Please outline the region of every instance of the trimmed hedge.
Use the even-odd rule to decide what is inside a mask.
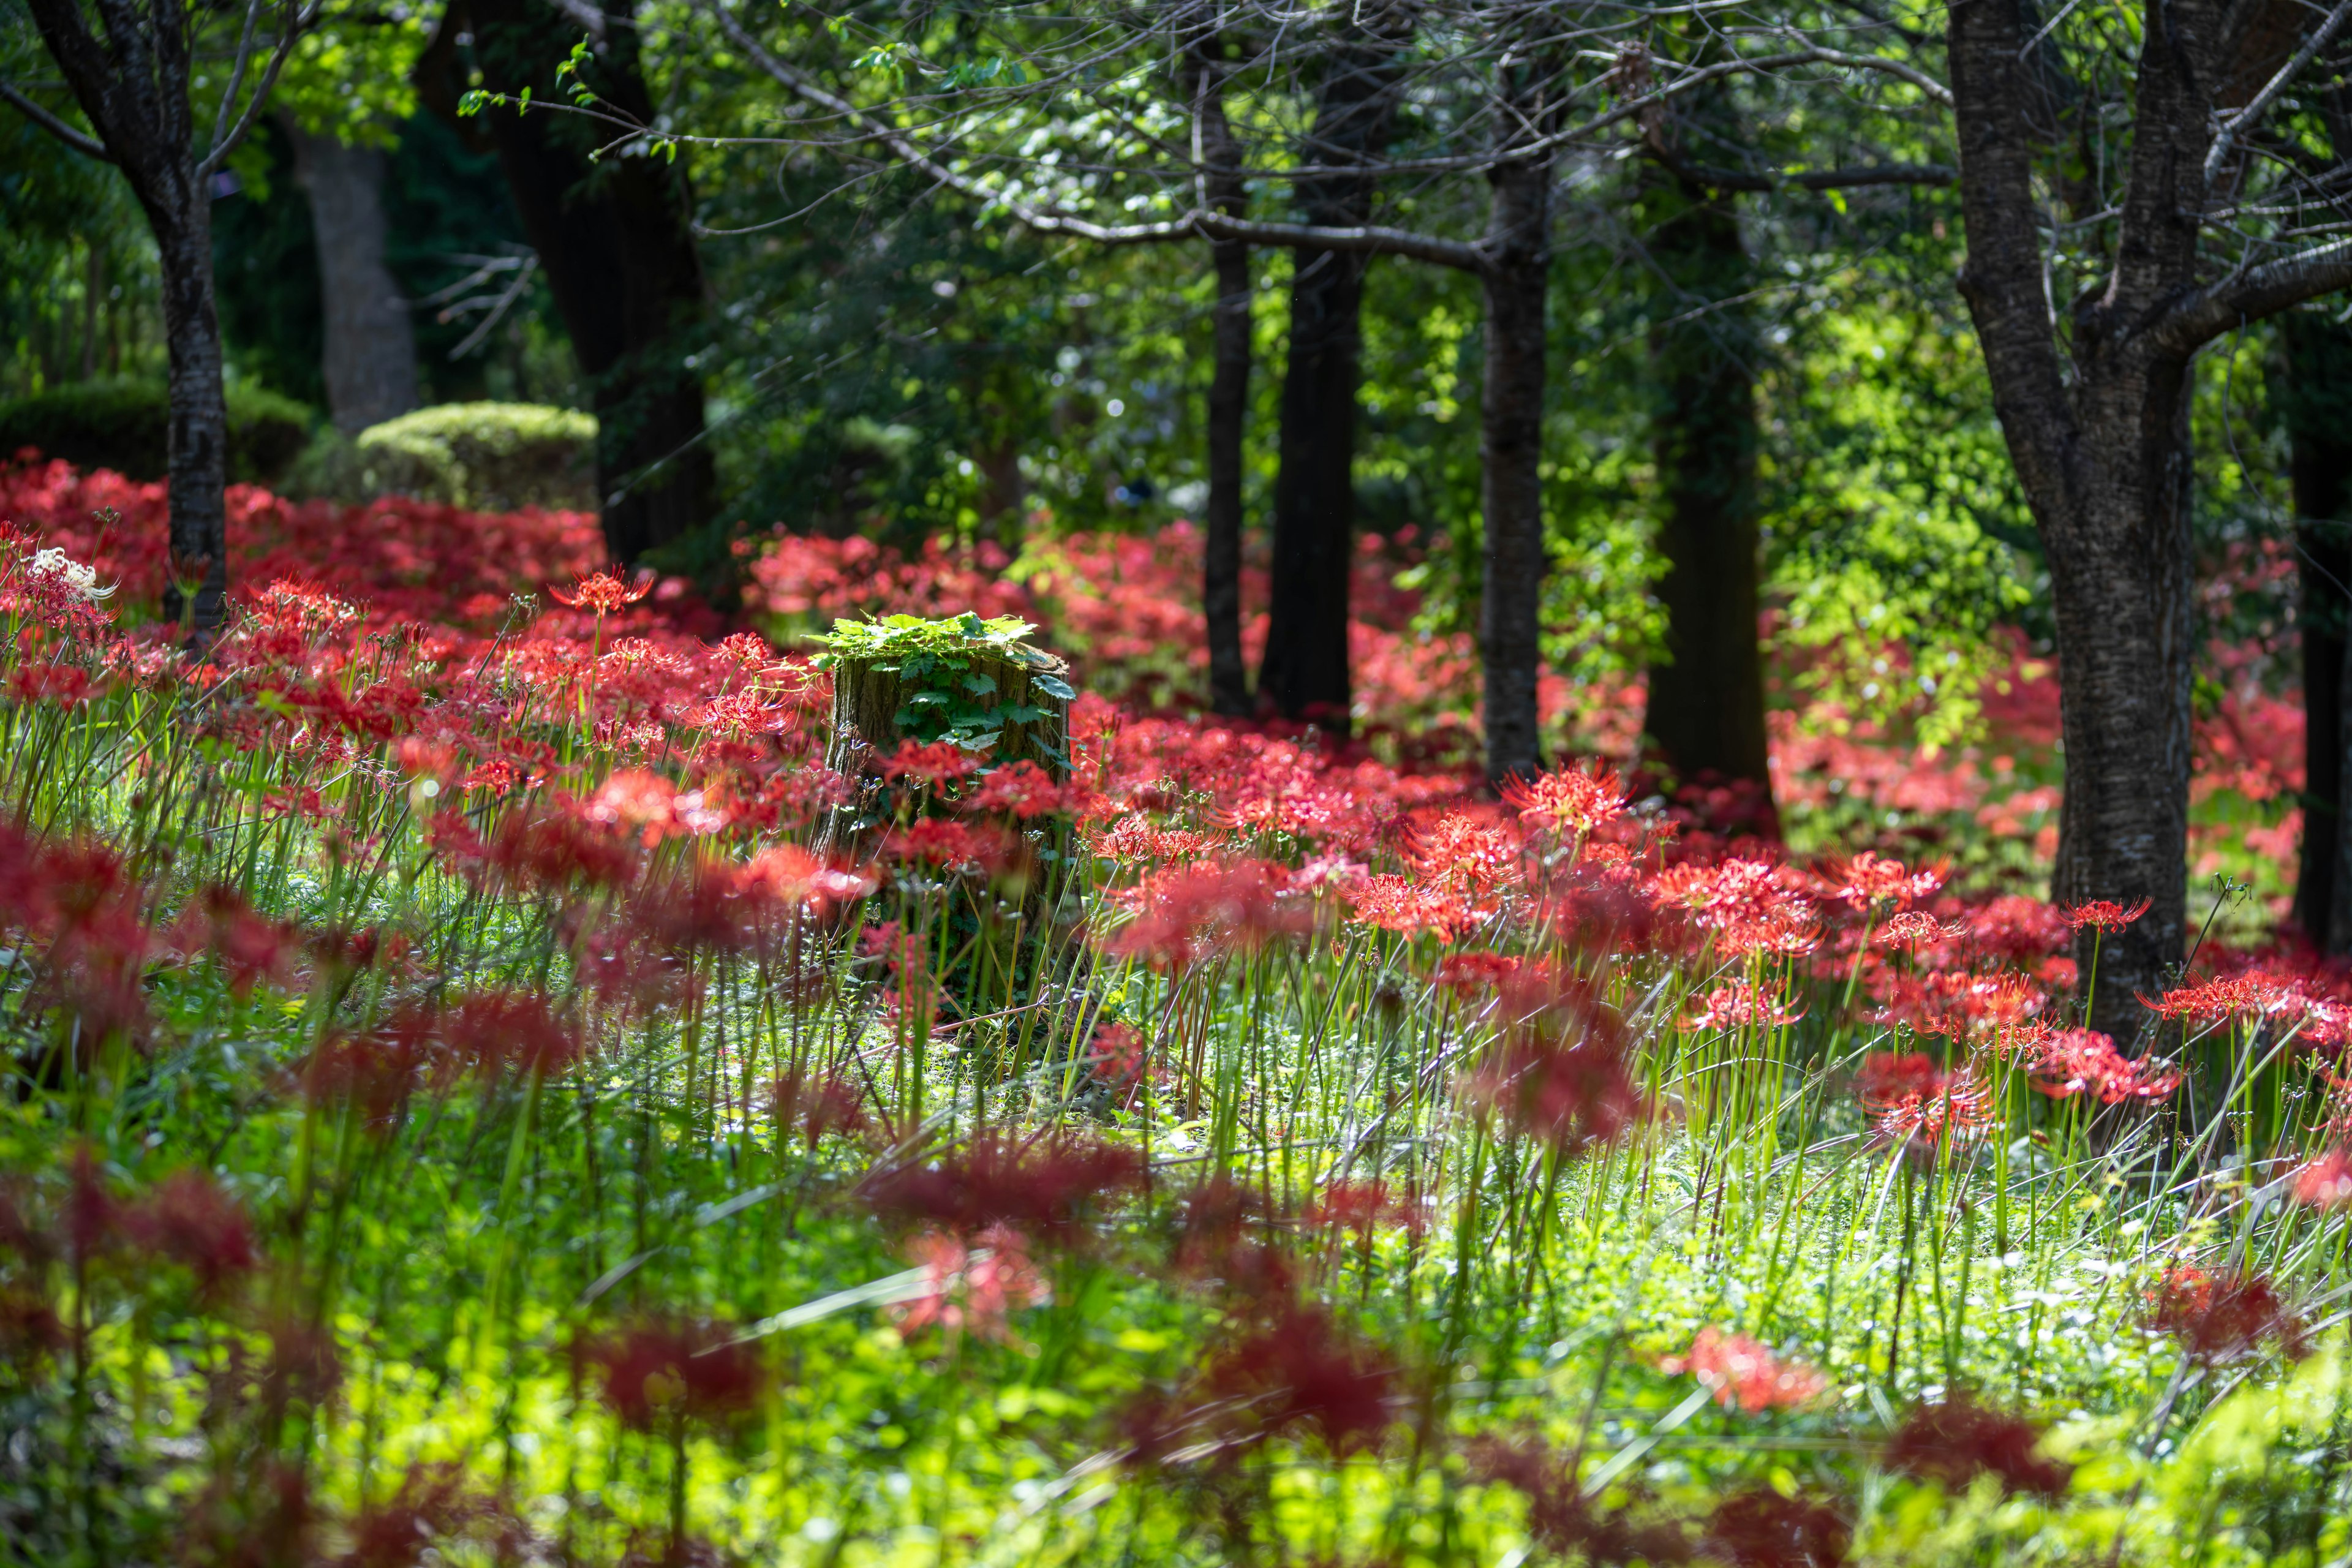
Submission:
[[[594,510],[596,418],[586,413],[544,405],[479,402],[426,407],[362,431],[347,461],[356,471],[352,479],[367,495],[396,493],[484,510],[509,510],[523,505]]]
[[[61,458],[86,471],[104,468],[140,480],[163,479],[167,472],[168,399],[163,383],[126,377],[79,383],[0,405],[0,460],[12,459],[19,449],[34,447],[46,458]],[[257,387],[233,384],[226,389],[229,424],[228,477],[231,482],[270,483],[281,475],[308,444],[317,416],[302,404]]]

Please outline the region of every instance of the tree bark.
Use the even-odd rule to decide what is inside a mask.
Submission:
[[[1762,786],[1769,816],[1769,774],[1758,618],[1759,604],[1757,474],[1759,437],[1752,321],[1738,301],[1752,272],[1731,198],[1676,177],[1662,196],[1676,207],[1655,230],[1650,251],[1672,293],[1662,303],[1668,320],[1653,332],[1651,353],[1659,391],[1653,437],[1665,508],[1657,540],[1667,568],[1656,589],[1666,622],[1664,655],[1649,668],[1645,731],[1679,783],[1737,780]]]
[[[2179,0],[2150,13],[2135,86],[2131,146],[2109,275],[2074,304],[2064,350],[2050,316],[2033,159],[2042,136],[2042,57],[2023,58],[2039,24],[2021,0],[1968,0],[1950,8],[1948,41],[1969,255],[1959,282],[1981,342],[2004,435],[2046,551],[2054,597],[2066,776],[2053,896],[2060,902],[2152,900],[2148,915],[2103,942],[2093,1026],[2128,1039],[2147,1019],[2134,994],[2161,991],[2183,956],[2187,928],[2186,846],[2193,633],[2187,390],[2191,356],[2215,336],[2336,288],[2352,273],[2340,248],[2236,270],[2207,284],[2198,271],[2199,213],[2208,199],[2204,168],[2226,83],[2259,79],[2231,55],[2268,36],[2261,28],[2226,25],[2221,0]],[[2077,962],[2090,961],[2092,931],[2078,935]]]
[[[2282,374],[2275,393],[2289,438],[2291,487],[2296,516],[2299,618],[2306,736],[2302,841],[2293,917],[2310,942],[2333,953],[2352,949],[2352,878],[2344,874],[2344,857],[2352,851],[2342,830],[2345,746],[2352,730],[2345,721],[2347,611],[2352,605],[2352,331],[2321,317],[2290,316],[2284,322]]]
[[[1486,241],[1490,261],[1483,275],[1486,309],[1481,442],[1484,550],[1479,626],[1487,779],[1492,784],[1532,776],[1542,769],[1538,684],[1541,667],[1541,593],[1546,563],[1540,468],[1547,350],[1545,310],[1549,279],[1549,157],[1498,164],[1490,175],[1492,193]]]
[[[1286,718],[1311,720],[1344,734],[1352,723],[1348,639],[1354,522],[1353,465],[1360,376],[1360,307],[1367,253],[1300,248],[1296,255],[1275,506],[1269,635],[1259,676],[1259,696]],[[1328,165],[1377,159],[1390,133],[1402,81],[1400,50],[1404,17],[1367,8],[1333,14],[1339,37],[1328,51],[1309,148]],[[1375,180],[1370,175],[1340,174],[1299,182],[1298,199],[1305,222],[1320,226],[1360,226],[1370,216]]]
[[[284,125],[295,156],[295,175],[309,199],[320,268],[324,331],[322,371],[332,422],[348,435],[418,407],[418,367],[409,310],[384,262],[386,225],[382,192],[387,159],[383,152],[306,131],[289,117]]]
[[[1218,295],[1213,310],[1213,368],[1207,409],[1208,477],[1202,585],[1212,711],[1224,716],[1244,716],[1251,707],[1241,632],[1241,576],[1246,415],[1253,353],[1252,281],[1249,246],[1242,240],[1211,240],[1210,250]],[[1201,204],[1236,218],[1246,216],[1247,198],[1242,174],[1242,153],[1224,110],[1220,39],[1213,30],[1194,41],[1188,54]]]
[[[685,363],[704,304],[703,277],[690,226],[692,196],[684,172],[640,149],[591,163],[603,134],[569,115],[500,108],[484,116],[520,216],[544,270],[599,416],[597,478],[606,549],[616,562],[629,562],[698,528],[709,518],[713,480],[699,375]],[[466,0],[463,12],[454,5],[419,67],[420,82],[432,107],[452,118],[463,82],[454,46],[455,30],[470,20],[476,54],[489,89],[562,102],[563,88],[554,73],[579,37],[579,24],[543,0]],[[604,41],[582,74],[590,88],[642,124],[656,115],[637,59],[639,28],[625,3],[608,11]]]
[[[161,302],[167,352],[167,486],[171,579],[163,605],[167,620],[185,620],[201,640],[221,624],[227,580],[225,500],[227,436],[221,342],[213,287],[209,184],[202,167],[189,94],[193,24],[185,10],[165,0],[145,10],[114,3],[101,7],[106,44],[91,35],[74,0],[27,0],[37,28],[107,155],[121,168],[150,224],[159,250]]]

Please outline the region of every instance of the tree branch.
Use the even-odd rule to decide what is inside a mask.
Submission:
[[[75,129],[4,81],[0,81],[0,101],[5,101],[36,124],[47,131],[74,152],[110,164],[119,162],[103,142]]]
[[[226,140],[217,142],[195,169],[198,182],[208,181],[248,132],[274,89],[275,83],[296,41],[318,21],[325,0],[311,0],[310,4],[293,16],[275,49],[245,109]]]
[[[263,0],[248,0],[229,82],[218,104],[212,133],[213,145],[218,146],[226,132],[232,109],[242,88],[250,65],[254,40]]]
[[[763,72],[795,95],[843,119],[856,129],[862,138],[886,147],[903,162],[958,193],[1003,207],[1022,224],[1040,233],[1070,235],[1101,244],[1122,245],[1185,238],[1196,232],[1193,215],[1159,223],[1106,226],[1071,214],[1030,206],[939,162],[910,138],[873,118],[845,99],[832,93],[771,54],[740,23],[722,0],[704,0],[730,41]]]
[[[1378,226],[1332,226],[1235,219],[1218,213],[1195,212],[1190,218],[1191,227],[1211,238],[1244,240],[1256,245],[1307,249],[1400,255],[1465,271],[1483,273],[1491,263],[1487,252],[1475,244]]]
[[[2243,268],[2175,302],[2148,328],[2146,335],[2161,350],[2184,354],[2246,323],[2280,313],[2309,300],[2352,287],[2352,237],[2259,266]]]
[[[2352,0],[2341,0],[2305,43],[2270,79],[2243,109],[2222,123],[2204,161],[2203,176],[2210,186],[2236,138],[2245,130],[2252,126],[2288,83],[2302,71],[2352,16]]]

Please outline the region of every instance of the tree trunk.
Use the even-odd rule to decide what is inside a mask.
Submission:
[[[1313,720],[1344,734],[1352,721],[1348,640],[1354,510],[1352,473],[1360,376],[1360,305],[1367,255],[1299,248],[1296,253],[1275,507],[1269,634],[1259,677],[1259,695],[1286,718]],[[1341,164],[1374,160],[1386,144],[1401,86],[1400,36],[1410,22],[1393,13],[1358,10],[1334,21],[1345,32],[1328,51],[1311,142],[1323,163]],[[1357,226],[1369,221],[1374,192],[1372,176],[1346,174],[1301,181],[1298,195],[1304,222],[1323,226]]]
[[[227,583],[225,496],[228,424],[226,407],[221,340],[213,288],[209,191],[196,187],[193,168],[187,168],[184,200],[142,198],[157,240],[168,363],[167,484],[171,577],[163,603],[166,620],[184,622],[198,639],[206,639],[222,623]],[[193,604],[186,599],[183,584],[195,586]]]
[[[2347,616],[2352,603],[2352,331],[2324,318],[2296,315],[2284,322],[2284,371],[2274,392],[2290,440],[2290,470],[2296,526],[2300,632],[2306,736],[2302,838],[2294,920],[2310,941],[2330,952],[2352,949],[2352,877],[2345,874],[2344,858],[2352,851],[2342,828],[2345,747],[2352,728],[2345,723]]]
[[[309,133],[289,116],[284,125],[294,153],[296,178],[309,198],[320,268],[324,331],[322,370],[332,422],[351,435],[418,406],[418,367],[409,310],[384,262],[386,222],[382,196],[387,157],[378,149],[346,144],[334,136]]]
[[[1551,159],[1500,164],[1493,173],[1485,287],[1485,362],[1481,412],[1482,498],[1484,549],[1479,642],[1483,668],[1486,776],[1491,784],[1532,776],[1542,769],[1538,681],[1541,667],[1541,588],[1546,566],[1540,468],[1547,351],[1545,311],[1549,278],[1548,230]]]
[[[2166,309],[2195,289],[2198,226],[2179,216],[2200,206],[2214,106],[2199,91],[2195,47],[2214,38],[2221,21],[2213,5],[2183,0],[2166,17],[2177,47],[2148,47],[2138,73],[2131,163],[2112,270],[2102,291],[2076,301],[2067,364],[2051,323],[2033,174],[2039,88],[2022,54],[2033,31],[2021,0],[1975,0],[1949,10],[1950,54],[1969,251],[1960,283],[1982,345],[2003,431],[2046,551],[2056,622],[2066,781],[2052,896],[2059,902],[2151,900],[2147,915],[2102,942],[2091,1024],[2125,1040],[2137,1037],[2146,1016],[2134,998],[2163,990],[2184,952],[2192,658],[2187,372],[2199,340],[2164,321]],[[2077,960],[2088,970],[2094,930],[2078,933]]]
[[[1759,619],[1758,428],[1752,324],[1738,300],[1752,274],[1731,198],[1677,178],[1662,196],[1677,207],[1655,230],[1650,251],[1672,292],[1661,303],[1668,320],[1653,332],[1651,353],[1659,392],[1653,436],[1665,508],[1657,540],[1667,568],[1655,591],[1665,614],[1665,655],[1649,668],[1645,732],[1679,783],[1737,779],[1761,785],[1769,821],[1769,778]]]
[[[1207,411],[1208,479],[1202,583],[1211,710],[1223,716],[1245,716],[1251,706],[1241,635],[1241,575],[1246,415],[1253,353],[1252,284],[1249,246],[1244,241],[1212,240],[1210,249],[1218,294],[1213,310],[1213,370]],[[1220,39],[1212,29],[1194,41],[1189,52],[1194,132],[1193,151],[1201,203],[1236,219],[1247,216],[1241,153],[1223,108]]]
[[[702,382],[685,362],[703,309],[703,279],[690,227],[691,196],[684,174],[657,155],[623,155],[590,162],[602,132],[570,115],[500,108],[484,116],[520,216],[544,270],[599,416],[597,479],[606,547],[615,561],[629,562],[708,521],[714,474],[704,435]],[[579,37],[579,26],[542,0],[467,0],[467,13],[453,8],[420,65],[420,81],[436,110],[452,116],[464,80],[452,40],[467,12],[486,86],[561,102],[563,88],[553,74]],[[604,41],[582,73],[588,86],[642,123],[656,114],[635,57],[640,31],[624,7],[612,13]]]
[[[227,574],[225,506],[227,431],[221,341],[213,288],[209,184],[200,161],[190,95],[192,23],[184,11],[163,0],[147,8],[104,6],[105,44],[91,34],[79,7],[66,0],[28,0],[37,26],[106,153],[119,166],[148,220],[158,248],[161,303],[168,360],[167,499],[171,580],[163,604],[167,619],[187,621],[201,645],[222,621]],[[195,590],[190,603],[180,584]]]

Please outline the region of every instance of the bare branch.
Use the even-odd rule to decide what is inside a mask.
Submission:
[[[218,105],[212,134],[212,142],[217,146],[226,132],[231,112],[244,84],[250,64],[257,28],[263,0],[248,0],[230,79]]]
[[[280,72],[299,37],[315,25],[323,8],[324,0],[313,0],[290,19],[248,101],[226,140],[217,141],[196,168],[198,181],[210,180],[248,132],[270,95]]]
[[[2352,0],[2341,0],[2300,49],[2271,79],[2243,109],[2222,124],[2204,162],[2203,177],[2209,185],[2212,183],[2239,133],[2253,125],[2289,82],[2303,70],[2352,16]]]
[[[2266,263],[2242,268],[2178,300],[2149,328],[2147,335],[2158,349],[2185,354],[2244,324],[2280,313],[2309,300],[2352,287],[2352,237]]]
[[[1213,238],[1244,240],[1256,245],[1320,250],[1363,252],[1400,255],[1473,273],[1484,272],[1489,264],[1488,254],[1477,245],[1378,226],[1334,226],[1254,221],[1229,217],[1218,213],[1194,213],[1190,223],[1196,231]]]
[[[75,152],[100,161],[111,163],[119,162],[102,142],[73,128],[4,81],[0,81],[0,100],[5,100],[35,123],[48,132]]]

